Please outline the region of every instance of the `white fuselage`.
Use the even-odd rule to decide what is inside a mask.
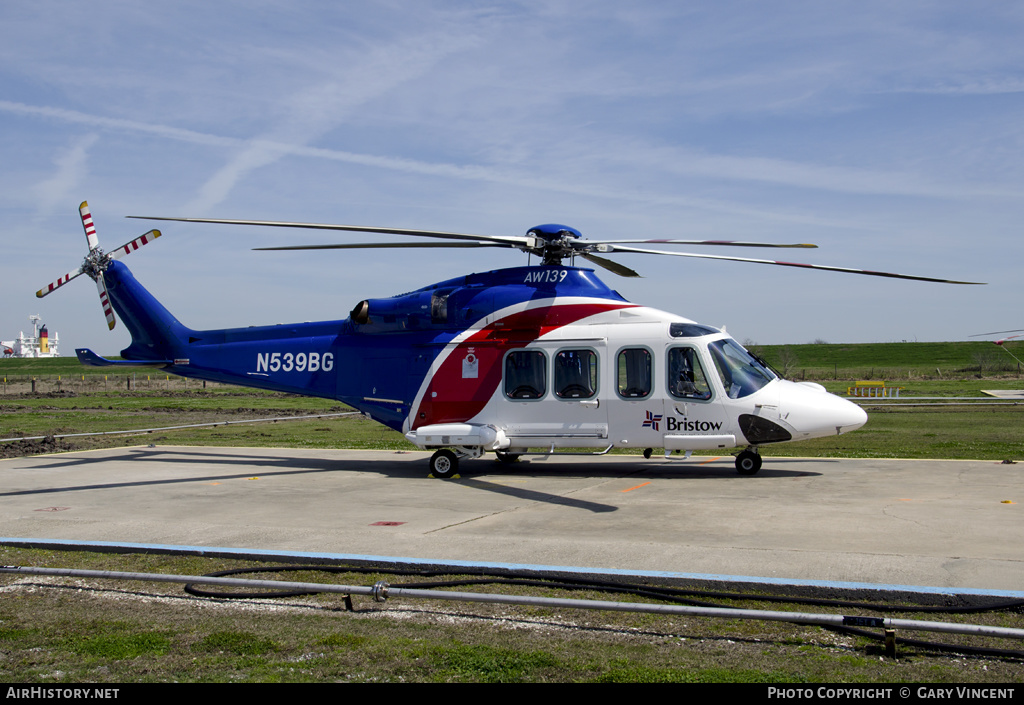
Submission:
[[[420,447],[458,446],[515,453],[531,448],[660,448],[683,451],[750,446],[839,434],[861,427],[868,417],[859,406],[825,391],[820,385],[782,380],[755,360],[723,332],[656,309],[632,305],[599,313],[544,333],[533,340],[491,359],[490,364],[502,364],[501,380],[484,406],[462,421],[415,427],[414,421],[406,422],[406,436]],[[474,381],[486,372],[480,369],[482,350],[468,349],[457,338],[439,358],[439,366],[448,355],[460,356],[463,374]],[[417,401],[431,388],[429,377],[424,383]],[[458,376],[447,382],[449,388],[459,386]],[[445,394],[434,387],[430,394]]]

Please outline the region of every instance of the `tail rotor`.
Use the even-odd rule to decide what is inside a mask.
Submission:
[[[160,230],[152,230],[107,253],[100,248],[92,215],[87,202],[83,201],[79,210],[89,250],[78,271],[66,274],[36,293],[37,297],[42,298],[84,273],[96,282],[102,307],[109,329],[114,329],[116,322],[103,275],[111,261],[121,258],[160,237]]]

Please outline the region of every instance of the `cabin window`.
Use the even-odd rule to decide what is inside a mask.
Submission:
[[[505,378],[504,385],[505,395],[511,399],[538,399],[544,396],[546,389],[546,358],[542,352],[529,350],[517,350],[509,353],[505,360]]]
[[[711,388],[703,369],[698,351],[689,347],[679,347],[668,350],[668,390],[672,397],[695,400],[709,400],[712,396]]]
[[[733,399],[747,396],[757,391],[776,378],[776,375],[766,368],[733,340],[727,338],[709,343],[709,350],[717,368],[724,388],[728,397]]]
[[[554,362],[554,390],[557,397],[564,399],[585,399],[593,397],[597,391],[597,354],[591,350],[584,349],[580,350],[563,350],[556,354]]]
[[[650,351],[644,348],[632,348],[620,351],[617,359],[618,379],[617,386],[618,394],[625,398],[633,398],[637,399],[649,396],[652,388],[652,357]]]

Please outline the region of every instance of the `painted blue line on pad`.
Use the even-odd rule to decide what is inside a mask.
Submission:
[[[96,549],[117,549],[183,553],[233,555],[242,558],[271,559],[318,559],[336,561],[356,561],[465,568],[483,568],[545,572],[611,575],[627,577],[640,577],[775,585],[795,587],[808,587],[951,595],[966,595],[1024,599],[1024,591],[882,584],[855,582],[791,579],[733,575],[611,569],[588,567],[453,560],[319,552],[295,551],[119,542],[0,537],[0,545],[28,547],[71,547],[83,550]]]

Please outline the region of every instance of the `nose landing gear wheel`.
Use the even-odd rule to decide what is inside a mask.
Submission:
[[[745,450],[738,455],[735,463],[737,471],[742,475],[754,475],[761,469],[762,463],[761,456],[757,453],[749,450]]]
[[[452,451],[448,449],[440,449],[434,453],[430,459],[429,464],[431,474],[437,478],[445,479],[453,477],[457,473],[458,467],[458,456]]]

